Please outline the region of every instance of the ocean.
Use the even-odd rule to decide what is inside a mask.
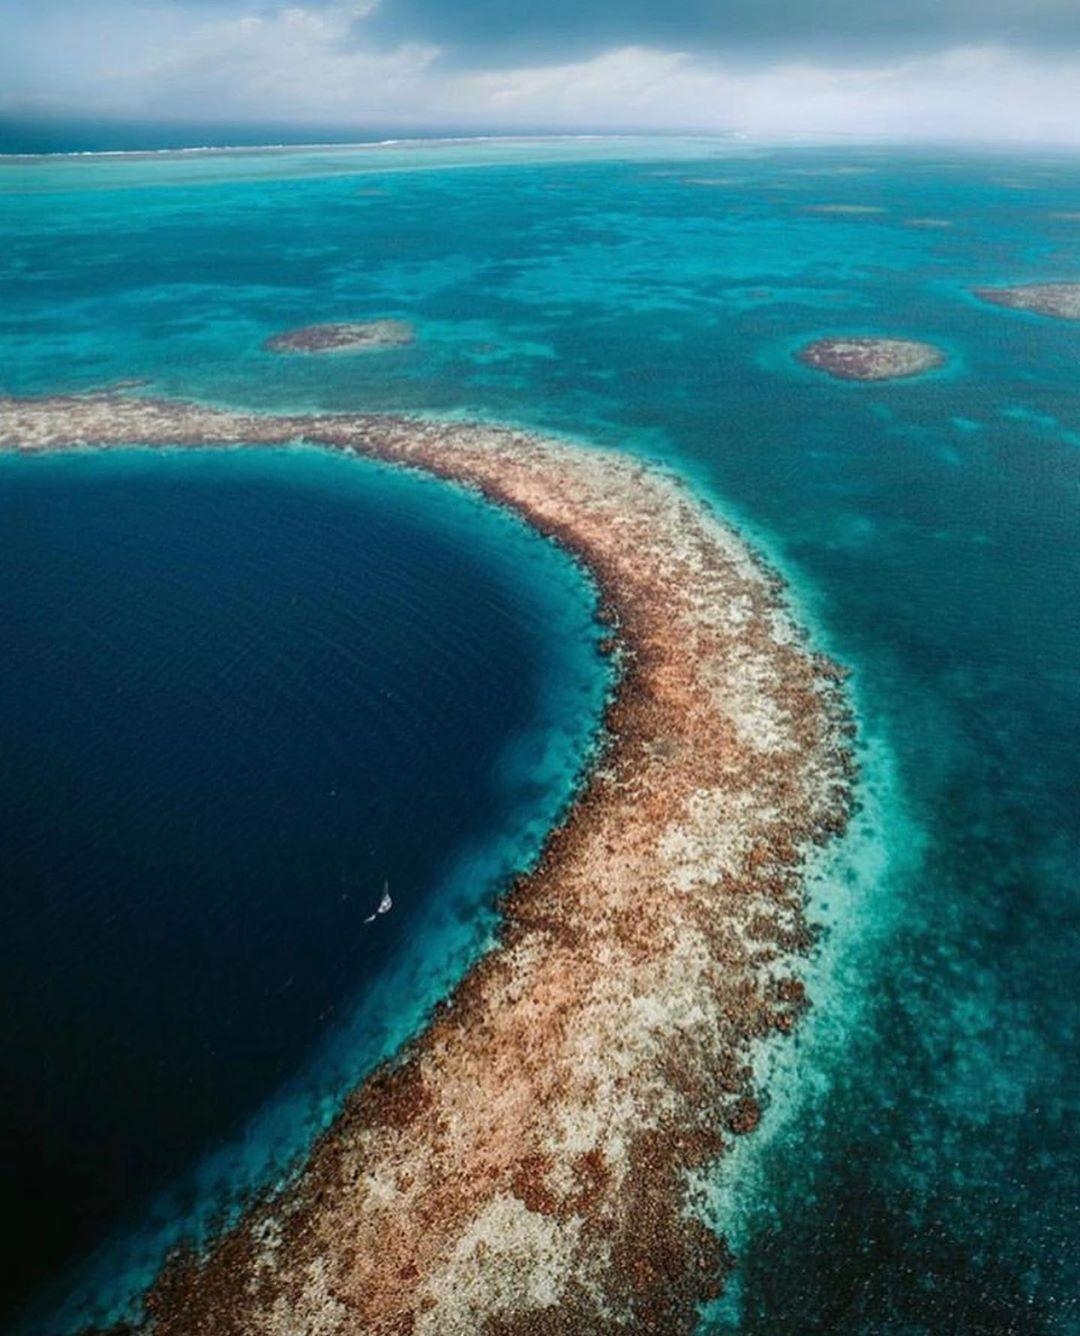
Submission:
[[[971,294],[976,286],[1080,278],[1080,159],[1061,154],[751,146],[702,138],[403,144],[290,152],[1,160],[0,390],[44,394],[138,381],[139,390],[274,410],[365,409],[503,421],[631,451],[676,467],[780,568],[816,641],[848,665],[860,725],[861,801],[849,835],[813,869],[811,909],[823,936],[806,972],[814,1009],[797,1035],[761,1052],[770,1100],[763,1123],[706,1185],[711,1211],[739,1257],[729,1292],[702,1320],[707,1333],[1052,1333],[1077,1331],[1076,886],[1080,869],[1080,561],[1080,325],[988,307]],[[35,1330],[65,1330],[124,1311],[171,1240],[194,1235],[290,1167],[354,1080],[410,1033],[490,937],[496,892],[533,854],[579,777],[608,690],[588,582],[558,551],[470,497],[375,468],[302,451],[88,455],[0,461],[5,679],[0,704],[7,917],[2,954],[14,1022],[1,1059],[17,1155],[5,1205],[28,1224],[8,1299],[36,1301]],[[913,380],[860,386],[826,379],[792,359],[799,344],[833,333],[928,339],[948,354],[943,369]],[[261,349],[268,335],[298,324],[377,317],[411,320],[416,343],[373,355],[281,358]],[[391,915],[364,926],[385,879],[396,899]]]

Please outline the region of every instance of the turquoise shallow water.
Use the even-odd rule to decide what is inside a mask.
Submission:
[[[257,407],[363,407],[508,419],[671,460],[752,534],[793,579],[795,596],[823,642],[852,666],[863,731],[864,801],[844,849],[818,871],[813,903],[828,932],[810,971],[815,1011],[798,1039],[761,1060],[777,1064],[765,1126],[707,1188],[712,1211],[739,1246],[737,1280],[706,1324],[713,1332],[1064,1332],[1078,1330],[1075,1144],[1078,807],[1080,402],[1076,393],[1080,326],[987,308],[969,294],[980,283],[1080,279],[1080,161],[1066,157],[757,149],[689,143],[518,146],[379,157],[376,150],[276,157],[33,164],[0,168],[7,301],[0,330],[3,387],[33,393],[144,378],[153,390]],[[932,339],[950,354],[944,371],[912,382],[860,387],[823,380],[790,359],[803,338],[868,331]],[[370,315],[412,319],[416,345],[377,356],[281,359],[260,351],[266,335],[293,324]],[[874,205],[880,214],[814,213],[819,204]]]

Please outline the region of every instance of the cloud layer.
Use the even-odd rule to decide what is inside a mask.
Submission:
[[[485,59],[470,34],[488,0],[479,0],[452,30],[447,5],[438,24],[421,21],[434,0],[388,0],[375,4],[331,2],[282,5],[245,0],[105,0],[90,6],[67,0],[0,0],[0,22],[8,39],[0,64],[0,107],[10,112],[51,112],[164,119],[273,121],[364,126],[735,129],[758,135],[1013,139],[1080,143],[1080,4],[1023,0],[1029,31],[1022,45],[1001,40],[1021,0],[938,0],[937,45],[929,40],[930,4],[910,0],[901,25],[892,6],[860,0],[861,19],[844,22],[852,0],[821,0],[814,12],[824,25],[805,47],[773,33],[779,0],[759,0],[744,6],[719,0],[639,1],[640,33],[630,33],[633,0],[601,41],[600,10],[579,4],[593,36],[581,43],[560,28],[559,52],[518,40],[503,50],[492,28]],[[678,45],[673,37],[693,16],[730,22],[731,40]],[[1051,51],[1033,38],[1056,25],[1061,39]],[[670,41],[650,14],[669,8]],[[964,14],[977,12],[970,34],[953,33]],[[886,41],[889,23],[904,27],[904,41]],[[558,16],[560,0],[544,13]]]
[[[540,0],[519,4],[496,0],[392,0],[377,12],[368,31],[388,37],[431,41],[462,61],[553,63],[627,45],[737,57],[812,58],[834,63],[876,56],[895,57],[960,45],[1002,44],[1033,48],[1080,44],[1080,5],[1074,0]]]

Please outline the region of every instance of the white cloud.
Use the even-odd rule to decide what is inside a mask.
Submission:
[[[153,103],[175,115],[182,106],[192,118],[256,117],[358,120],[397,116],[421,90],[419,85],[438,52],[434,47],[408,43],[390,51],[366,50],[352,42],[353,25],[373,8],[351,4],[316,8],[294,5],[264,14],[248,14],[202,22],[166,47],[149,50],[143,64],[118,77],[117,88],[125,90],[127,98]]]
[[[373,10],[373,4],[287,5],[274,8],[238,3],[221,12],[194,3],[144,3],[135,12],[121,0],[103,0],[72,15],[61,10],[31,14],[16,0],[0,0],[0,25],[8,41],[0,59],[0,107],[17,111],[21,106],[102,115],[121,114],[192,121],[249,119],[362,121],[397,117],[418,93],[417,84],[439,52],[434,47],[407,43],[393,50],[366,49],[353,41],[354,26]]]
[[[464,104],[496,109],[502,118],[527,123],[618,125],[646,124],[661,128],[740,129],[762,137],[850,135],[899,138],[1014,139],[1080,143],[1080,58],[1059,61],[1014,53],[1000,47],[957,48],[936,55],[864,67],[790,63],[759,67],[714,65],[687,56],[635,48],[620,49],[580,64],[479,74],[454,90]]]
[[[1001,47],[960,47],[934,55],[864,68],[831,69],[807,65],[789,65],[732,77],[727,91],[739,122],[758,133],[773,134],[804,130],[818,134],[853,134],[916,139],[993,139],[1080,143],[1080,57],[1061,60],[1018,53]]]
[[[585,62],[564,65],[495,71],[474,75],[458,80],[453,90],[462,103],[497,108],[503,113],[537,120],[550,119],[576,121],[616,119],[628,124],[643,115],[652,120],[691,67],[684,55],[631,47],[613,50]]]

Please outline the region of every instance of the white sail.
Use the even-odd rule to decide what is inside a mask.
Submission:
[[[375,912],[363,919],[364,924],[369,924],[375,921],[376,917],[384,914],[390,911],[393,903],[388,888],[388,883],[384,883],[384,888],[382,896]]]

